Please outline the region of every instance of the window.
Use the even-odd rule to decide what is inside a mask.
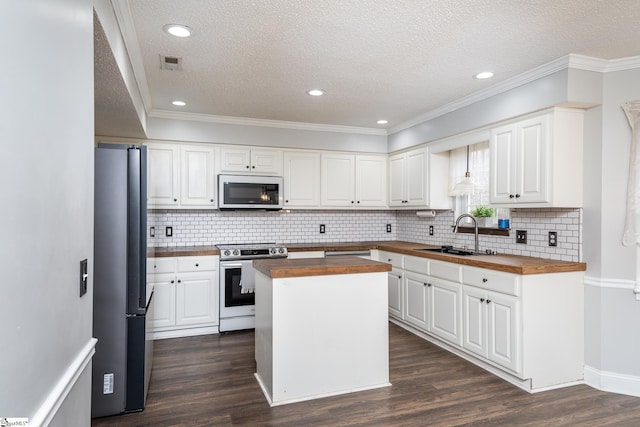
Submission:
[[[490,160],[489,145],[489,141],[468,146],[468,169],[467,168],[467,146],[456,149],[450,151],[450,161],[449,194],[455,198],[455,205],[454,210],[456,218],[463,213],[470,213],[474,210],[476,206],[489,204],[489,164]],[[460,191],[460,185],[469,179],[473,185],[473,191],[469,192],[464,190]],[[472,224],[471,219],[465,219],[464,223]],[[465,175],[467,171],[471,174],[467,179]]]

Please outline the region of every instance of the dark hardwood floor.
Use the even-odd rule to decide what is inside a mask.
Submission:
[[[640,398],[601,392],[583,385],[535,394],[529,394],[462,359],[390,323],[390,379],[393,385],[389,387],[269,408],[254,375],[254,346],[253,331],[156,341],[154,368],[145,412],[92,420],[93,426],[398,426],[640,426]]]

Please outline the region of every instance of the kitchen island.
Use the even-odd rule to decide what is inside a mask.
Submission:
[[[389,386],[388,337],[387,273],[392,268],[389,264],[353,257],[341,257],[337,259],[273,259],[255,260],[253,264],[256,270],[256,316],[255,337],[256,377],[270,405],[273,406],[380,387]]]

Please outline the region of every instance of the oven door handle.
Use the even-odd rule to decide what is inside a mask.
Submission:
[[[222,262],[220,263],[220,267],[221,269],[236,268],[242,268],[242,265],[244,265],[240,262]]]

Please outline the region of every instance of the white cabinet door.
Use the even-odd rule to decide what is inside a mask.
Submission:
[[[405,315],[404,320],[423,330],[428,330],[428,318],[427,314],[428,302],[427,300],[428,296],[427,288],[429,280],[428,276],[416,273],[404,271],[405,297]]]
[[[404,206],[406,197],[405,189],[406,183],[406,156],[403,152],[402,154],[397,154],[389,157],[389,206]]]
[[[249,173],[251,170],[251,151],[247,148],[242,148],[224,147],[220,149],[220,171],[224,173],[230,172],[233,173]]]
[[[491,292],[487,296],[486,304],[487,308],[487,327],[488,359],[516,373],[520,372],[519,337],[520,339],[519,326],[519,302],[517,298]]]
[[[428,306],[430,332],[444,339],[457,345],[462,345],[462,326],[461,321],[462,317],[461,313],[462,301],[462,285],[431,277],[428,288],[429,294],[429,308]]]
[[[403,272],[401,269],[393,268],[388,274],[388,296],[389,314],[399,319],[404,319],[403,311],[404,304],[403,293]]]
[[[546,163],[548,115],[543,115],[500,127],[492,130],[490,149],[491,156],[490,167],[490,202],[496,204],[519,204],[545,202],[549,201],[547,188],[548,172]]]
[[[149,208],[164,207],[171,207],[179,205],[179,149],[177,145],[163,144],[147,144],[147,178],[148,187],[147,192]]]
[[[180,203],[184,206],[190,206],[215,207],[215,174],[214,170],[215,158],[215,153],[214,148],[204,145],[202,146],[181,146],[180,150],[181,158],[181,182]]]
[[[485,292],[474,288],[464,287],[463,292],[463,347],[468,350],[481,356],[486,358],[488,346],[487,341],[486,298]]]
[[[288,208],[302,207],[304,208],[317,207],[320,202],[320,155],[317,153],[295,152],[285,152],[284,155],[284,205]]]
[[[221,160],[220,165],[220,171],[224,173],[251,173],[271,175],[282,175],[282,150],[258,149],[253,149],[246,147],[223,147],[220,151]]]
[[[256,149],[251,149],[251,172],[254,173],[270,175],[282,175],[282,160],[283,156],[282,151],[278,150]]]
[[[424,206],[428,205],[428,166],[427,149],[420,149],[407,152],[406,171],[406,201],[405,206]],[[446,179],[444,176],[442,179]]]
[[[353,207],[355,204],[355,156],[347,154],[322,154],[321,159],[321,204],[324,206],[330,206]]]
[[[203,272],[201,273],[180,273],[177,278],[176,289],[176,325],[188,325],[212,323],[217,323],[217,298],[214,289],[214,272]]]
[[[356,200],[356,207],[382,207],[387,206],[387,156],[361,155],[357,155],[355,168],[356,174],[355,182],[356,186],[355,196]]]
[[[547,134],[547,123],[548,115],[525,120],[518,124],[518,162],[517,191],[516,198],[518,203],[543,202],[547,201],[547,190],[546,186],[547,174],[546,156]]]
[[[491,158],[490,165],[490,199],[492,203],[510,203],[515,197],[516,192],[515,173],[514,168],[516,165],[516,137],[517,131],[515,125],[508,125],[493,130],[490,146],[490,154]]]
[[[154,285],[153,301],[154,309],[152,316],[148,320],[152,329],[163,328],[175,325],[176,317],[175,292],[175,275],[172,273],[154,274],[148,276],[149,285]]]

